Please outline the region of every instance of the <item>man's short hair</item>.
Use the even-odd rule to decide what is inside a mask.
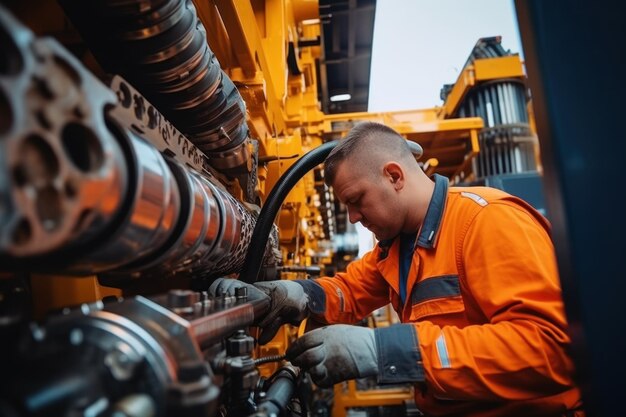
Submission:
[[[347,160],[361,161],[366,165],[360,165],[371,170],[377,169],[375,163],[380,162],[384,159],[392,159],[400,162],[411,160],[415,161],[406,140],[395,130],[383,124],[372,122],[360,122],[354,126],[330,153],[324,161],[324,180],[327,185],[333,184],[339,165]]]

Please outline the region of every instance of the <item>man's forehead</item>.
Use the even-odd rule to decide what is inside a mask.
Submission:
[[[338,169],[332,185],[335,194],[341,201],[354,193],[358,193],[363,184],[363,176],[359,174],[358,169],[349,165],[343,164],[337,168]]]
[[[347,183],[353,182],[360,176],[358,167],[355,166],[355,164],[348,160],[343,160],[337,167],[335,174],[334,180],[332,185],[336,188],[339,187],[343,187]]]

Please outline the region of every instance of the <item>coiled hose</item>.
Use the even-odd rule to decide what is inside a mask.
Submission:
[[[252,283],[256,281],[262,262],[265,246],[275,218],[284,200],[296,183],[308,172],[324,161],[333,148],[337,145],[338,141],[330,141],[308,152],[295,162],[280,178],[271,191],[258,217],[252,236],[250,245],[247,252],[243,267],[239,276],[239,280],[248,283]]]

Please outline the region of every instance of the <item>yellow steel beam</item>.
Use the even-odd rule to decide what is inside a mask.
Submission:
[[[207,38],[212,49],[216,54],[223,68],[237,85],[249,111],[249,125],[253,136],[264,141],[271,137],[291,135],[294,130],[304,126],[310,126],[314,134],[324,115],[318,109],[317,92],[317,75],[315,69],[315,60],[320,54],[320,46],[308,46],[298,49],[298,38],[315,39],[320,33],[317,4],[317,0],[302,0],[287,2],[281,0],[251,1],[235,0],[212,0],[206,1],[194,0],[200,17],[207,28]],[[297,60],[303,74],[289,76],[287,65],[287,47],[290,43],[297,48]],[[261,154],[265,153],[265,145],[261,143]]]
[[[256,22],[254,13],[250,1],[224,0],[216,0],[214,3],[217,8],[227,30],[230,40],[230,44],[237,59],[238,66],[241,68],[245,76],[249,78],[254,77],[258,68],[255,59],[255,53],[261,49],[258,27],[254,23]]]
[[[205,28],[207,36],[207,40],[211,49],[216,56],[222,68],[229,68],[238,65],[231,43],[231,40],[216,6],[213,2],[209,1],[193,0],[197,13]]]
[[[473,64],[465,67],[457,79],[455,83],[439,113],[440,118],[447,118],[452,116],[471,88],[480,83],[486,81],[496,79],[517,78],[524,79],[525,76],[521,59],[516,55],[502,57],[481,59],[476,59]]]
[[[407,125],[409,130],[413,126],[418,129],[422,129],[419,126],[425,123],[437,121],[437,108],[415,110],[390,112],[368,112],[346,113],[325,115],[323,127],[321,129],[321,133],[341,132],[346,132],[351,128],[354,123],[361,121],[371,121],[386,124],[395,128],[401,125]]]
[[[501,57],[484,59],[478,59],[474,61],[475,79],[479,82],[495,79],[514,78],[524,78],[525,76],[522,63],[518,55],[514,55]]]
[[[369,121],[383,123],[397,131],[409,140],[419,143],[424,150],[422,161],[433,159],[438,160],[436,166],[430,166],[429,172],[441,174],[448,177],[454,182],[458,182],[470,174],[472,160],[479,153],[478,133],[485,125],[480,117],[448,119],[437,119],[438,108],[427,109],[396,112],[336,114],[325,116],[322,133],[338,136],[343,136],[356,122]]]
[[[207,17],[215,20],[211,8],[216,7],[226,32],[234,59],[222,64],[223,68],[237,85],[251,113],[251,129],[257,138],[263,140],[268,137],[284,134],[285,128],[284,106],[286,83],[284,51],[284,36],[280,28],[286,24],[281,3],[274,0],[260,6],[255,2],[256,10],[250,1],[236,0],[212,0],[206,3],[198,2],[201,18]],[[211,48],[218,50],[224,48],[217,43],[224,37],[213,36],[208,38]],[[223,56],[231,57],[228,53],[221,52]],[[270,38],[265,37],[269,32]]]
[[[441,109],[441,117],[444,118],[451,117],[467,93],[476,83],[474,68],[472,65],[465,67],[459,76],[452,89],[449,93],[444,104]]]

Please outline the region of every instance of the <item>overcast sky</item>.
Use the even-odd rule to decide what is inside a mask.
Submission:
[[[502,46],[523,56],[513,0],[377,0],[374,34],[368,111],[386,111],[427,108],[443,104],[438,95],[443,84],[453,84],[477,40],[482,37],[502,36]]]

